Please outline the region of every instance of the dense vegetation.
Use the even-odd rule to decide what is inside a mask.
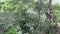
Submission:
[[[41,21],[42,28],[42,32],[45,34],[46,34],[47,30],[49,30],[49,34],[55,34],[54,30],[50,23],[49,22],[49,21],[46,16],[42,10],[39,0],[4,0],[2,1],[0,0],[0,34],[38,34],[39,29],[38,31],[39,28],[38,27],[39,25],[38,26],[39,22],[39,21]],[[60,26],[60,11],[59,13],[60,9],[60,5],[58,4],[52,4],[52,6],[54,14],[54,18],[58,25],[59,28]],[[46,8],[48,8],[47,5],[48,5],[47,2],[48,4],[47,0],[44,0],[44,4]],[[40,20],[39,19],[39,11],[40,13]]]

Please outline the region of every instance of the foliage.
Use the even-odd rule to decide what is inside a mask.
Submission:
[[[0,5],[0,32],[1,30],[0,34],[1,34],[2,31],[2,33],[7,34],[37,34],[38,32],[38,11],[40,11],[41,9],[41,7],[38,1],[39,0],[35,1],[37,0],[6,0],[5,2],[1,2]],[[41,19],[43,28],[42,29],[42,30],[45,34],[48,28],[50,32],[50,34],[54,34],[53,28],[52,28],[50,23],[49,22],[49,21],[43,13],[42,10],[41,13]],[[60,22],[59,24],[60,20],[60,12],[59,11],[60,7],[59,9],[60,5],[52,5],[54,12],[55,18],[59,26],[60,26]],[[47,0],[44,1],[47,8],[47,3],[46,5],[47,1]],[[3,32],[3,31],[4,31],[5,32]]]
[[[12,28],[7,32],[4,34],[17,34],[16,29],[15,28]]]

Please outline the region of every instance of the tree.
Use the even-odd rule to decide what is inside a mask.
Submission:
[[[60,11],[60,6],[59,5],[56,5],[51,3],[51,0],[49,0],[50,2],[47,2],[47,0],[40,0],[40,1],[39,0],[2,0],[2,1],[0,1],[0,34],[56,34],[55,29],[56,29],[56,26],[54,25],[54,22],[55,22],[55,24],[57,24],[58,26],[57,28],[60,27],[60,23],[59,22],[60,22],[60,12],[59,12]],[[51,24],[53,22],[53,24]],[[51,4],[52,4],[52,5]],[[53,11],[54,10],[54,11]],[[52,14],[52,15],[51,14]],[[52,19],[52,20],[51,20]],[[55,27],[55,28],[54,28]],[[58,30],[59,30],[59,29]]]
[[[46,15],[50,22],[52,27],[53,27],[54,30],[56,34],[60,34],[60,30],[59,27],[58,27],[56,22],[55,21],[52,9],[52,4],[51,6],[52,0],[49,0],[48,7],[49,11],[48,9],[48,13],[43,3],[43,0],[40,0],[40,2],[42,9]],[[47,33],[49,34],[49,32]]]

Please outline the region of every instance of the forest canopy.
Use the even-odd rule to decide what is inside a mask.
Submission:
[[[0,0],[0,34],[60,34],[60,3],[59,5],[60,1],[60,0]]]

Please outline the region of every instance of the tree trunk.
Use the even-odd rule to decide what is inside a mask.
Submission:
[[[42,11],[44,11],[45,14],[49,13],[47,12],[43,2],[43,0],[40,0],[40,3]],[[49,30],[47,29],[45,34],[49,34]]]
[[[60,34],[60,30],[59,27],[57,26],[57,24],[54,18],[53,11],[52,11],[52,7],[51,7],[52,0],[49,0],[48,7],[49,10],[46,10],[45,6],[44,6],[43,0],[40,0],[40,4],[42,9],[49,20],[50,22],[52,27],[52,26],[55,32],[55,34]],[[47,12],[48,11],[48,12]]]
[[[42,23],[40,19],[40,11],[38,11],[38,31],[39,29],[38,34],[43,34],[42,29]]]
[[[53,9],[52,11],[52,7],[51,3],[52,5],[52,0],[49,0],[48,6],[49,12],[50,17],[49,15],[49,17],[47,16],[50,21],[51,25],[53,28],[56,34],[60,34],[60,30],[54,18]]]

